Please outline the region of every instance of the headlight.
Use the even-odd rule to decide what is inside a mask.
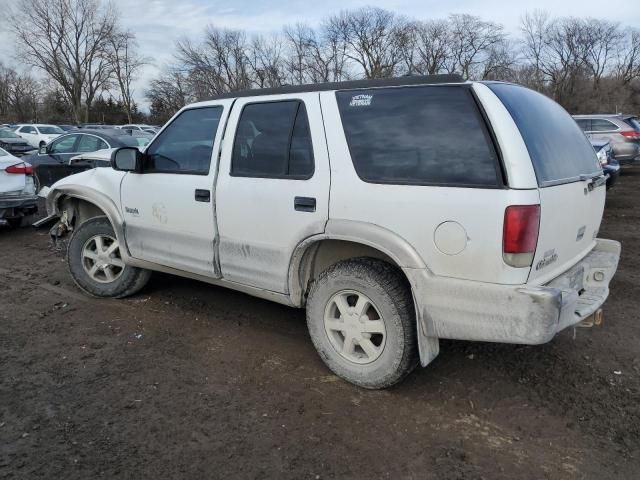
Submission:
[[[597,157],[601,165],[604,166],[608,164],[607,151],[603,148],[597,152]]]

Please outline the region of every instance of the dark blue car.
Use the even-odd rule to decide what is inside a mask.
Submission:
[[[612,148],[609,141],[605,140],[589,139],[596,152],[596,154],[604,172],[608,177],[606,187],[608,189],[612,187],[616,182],[620,174],[620,163],[615,159]]]

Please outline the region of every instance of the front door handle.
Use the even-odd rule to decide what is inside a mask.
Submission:
[[[195,201],[209,203],[211,198],[211,194],[209,190],[200,189],[196,189],[195,192]]]
[[[316,212],[316,199],[312,197],[295,197],[294,202],[294,208],[296,211],[309,212]]]

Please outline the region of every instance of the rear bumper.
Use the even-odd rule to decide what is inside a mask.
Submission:
[[[404,269],[414,288],[420,326],[419,334],[431,339],[420,339],[424,345],[438,338],[525,344],[541,344],[549,341],[560,331],[583,320],[596,311],[605,301],[609,293],[609,284],[617,268],[620,254],[620,242],[598,239],[595,248],[584,258],[570,269],[544,286],[510,286],[443,278],[421,274],[415,269]]]
[[[38,198],[36,195],[18,196],[0,196],[0,210],[8,209],[21,208],[30,208],[36,206]]]

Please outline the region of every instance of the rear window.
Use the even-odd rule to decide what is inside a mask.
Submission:
[[[600,167],[594,150],[581,129],[567,112],[559,105],[544,95],[520,86],[508,84],[488,84],[489,88],[497,95],[512,116],[523,138],[531,158],[538,182],[541,187],[579,180],[581,175],[592,175],[600,172]]]
[[[468,88],[460,86],[428,86],[341,91],[336,93],[338,105],[347,141],[356,172],[365,181],[375,183],[460,186],[465,187],[500,187],[499,163],[497,155],[483,119]]]
[[[640,120],[636,117],[631,117],[624,120],[625,122],[637,131],[640,131]]]

